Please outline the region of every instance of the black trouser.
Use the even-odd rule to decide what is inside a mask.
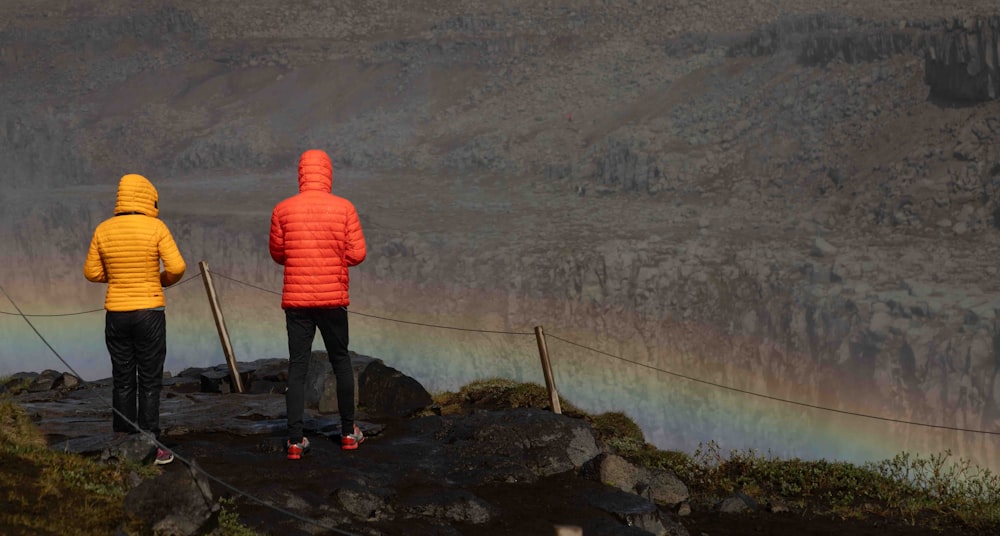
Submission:
[[[354,374],[348,351],[349,338],[348,331],[348,313],[345,307],[332,308],[290,308],[285,310],[289,357],[286,399],[289,440],[294,443],[301,441],[303,433],[303,419],[305,399],[305,384],[316,328],[321,333],[336,380],[337,399],[343,434],[353,433],[355,413],[354,398]]]
[[[105,338],[112,364],[113,386],[113,431],[133,433],[143,430],[150,432],[159,438],[159,406],[166,347],[165,312],[161,310],[139,310],[124,312],[106,312]],[[137,423],[139,430],[129,423]]]

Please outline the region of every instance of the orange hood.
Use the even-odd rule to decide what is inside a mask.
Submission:
[[[306,151],[302,154],[299,161],[298,172],[299,192],[313,191],[320,191],[328,193],[332,192],[332,187],[333,173],[331,160],[325,151],[315,149]]]

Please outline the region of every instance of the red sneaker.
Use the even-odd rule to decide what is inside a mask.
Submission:
[[[290,460],[297,460],[301,459],[304,453],[309,450],[309,442],[307,438],[303,437],[300,443],[291,443],[289,439],[286,443],[287,453],[287,458]]]
[[[174,461],[174,456],[168,449],[158,448],[156,456],[154,461],[155,465],[163,465],[168,464]]]
[[[366,440],[364,435],[357,425],[354,425],[354,430],[352,434],[342,436],[341,441],[342,447],[341,445],[342,450],[354,450],[358,448],[359,444]]]

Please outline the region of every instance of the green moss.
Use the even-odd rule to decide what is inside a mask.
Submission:
[[[237,505],[233,499],[223,498],[219,500],[221,508],[218,519],[218,527],[212,532],[212,536],[259,536],[259,533],[247,527],[240,522],[237,512]]]
[[[516,382],[500,378],[491,378],[475,381],[461,388],[457,393],[448,392],[435,394],[432,399],[442,410],[445,415],[462,413],[467,409],[472,407],[488,409],[528,408],[551,409],[551,404],[547,389],[543,386],[537,384]],[[578,416],[583,415],[580,411],[560,396],[560,405],[563,414]]]
[[[100,535],[113,534],[119,526],[129,525],[121,505],[128,487],[128,468],[124,466],[100,465],[80,456],[49,450],[43,438],[20,407],[8,400],[1,400],[0,405],[0,503],[7,506],[0,508],[0,534],[26,534],[30,533]]]

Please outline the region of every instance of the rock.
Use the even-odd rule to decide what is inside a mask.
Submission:
[[[56,380],[61,380],[62,374],[53,370],[45,370],[41,373],[32,379],[31,383],[27,386],[27,391],[34,393],[57,389],[59,385]]]
[[[748,509],[748,506],[740,498],[734,497],[729,497],[721,501],[717,506],[717,510],[723,513],[736,513],[744,511]]]
[[[492,505],[471,493],[465,490],[445,489],[422,489],[407,494],[400,499],[399,507],[402,512],[412,515],[441,519],[462,523],[477,524],[484,524],[500,513]]]
[[[147,464],[152,462],[156,454],[157,446],[144,434],[115,434],[110,438],[104,437],[100,439],[110,439],[106,447],[101,451],[100,460],[104,462],[122,462],[138,464]]]
[[[239,391],[234,384],[228,364],[223,364],[210,369],[206,370],[199,374],[199,379],[201,382],[201,392],[208,393],[235,393]],[[240,376],[240,381],[245,392],[251,392],[254,373],[254,369],[242,363],[237,363],[237,370]]]
[[[623,458],[613,454],[601,454],[585,465],[581,473],[586,476],[624,491],[644,496],[656,503],[668,506],[675,506],[685,501],[690,497],[687,487],[674,475],[668,471],[660,469],[648,469],[635,466]]]
[[[202,392],[203,384],[200,375],[196,377],[179,375],[163,379],[162,385],[164,389],[168,389],[172,393],[181,393]]]
[[[591,493],[589,497],[590,503],[618,517],[625,526],[635,527],[659,536],[665,536],[667,532],[660,519],[659,511],[654,504],[641,497],[615,489],[609,489],[604,492]]]
[[[431,396],[423,386],[414,379],[379,361],[375,361],[368,365],[358,377],[359,404],[365,407],[366,411],[375,416],[386,416],[403,417],[408,416],[431,405],[433,401]]]
[[[392,509],[387,503],[387,497],[393,492],[386,490],[372,487],[368,483],[351,481],[339,488],[334,495],[340,507],[358,519],[365,521],[376,521],[394,516]]]
[[[200,386],[200,392],[207,393],[220,393],[224,392],[229,392],[228,387],[228,383],[225,379],[229,377],[228,371],[223,371],[211,369],[199,374]]]
[[[143,481],[126,495],[124,502],[124,510],[136,519],[140,520],[146,528],[156,535],[186,536],[206,533],[215,525],[220,508],[213,496],[207,478],[197,470],[197,464],[192,461],[192,466],[182,466],[165,471],[157,477]]]
[[[601,454],[592,460],[583,470],[583,474],[590,476],[598,481],[628,492],[634,492],[639,480],[639,469],[620,456],[612,454]]]
[[[643,471],[648,484],[648,495],[653,502],[668,506],[675,506],[682,503],[690,498],[690,493],[686,485],[673,473],[664,469],[650,468]]]
[[[720,502],[716,507],[719,512],[729,514],[742,512],[748,510],[758,510],[759,506],[753,499],[741,491],[737,490],[730,496]]]
[[[64,389],[72,389],[78,387],[81,383],[81,379],[73,374],[66,372],[61,375],[59,379],[55,382],[58,387]]]

